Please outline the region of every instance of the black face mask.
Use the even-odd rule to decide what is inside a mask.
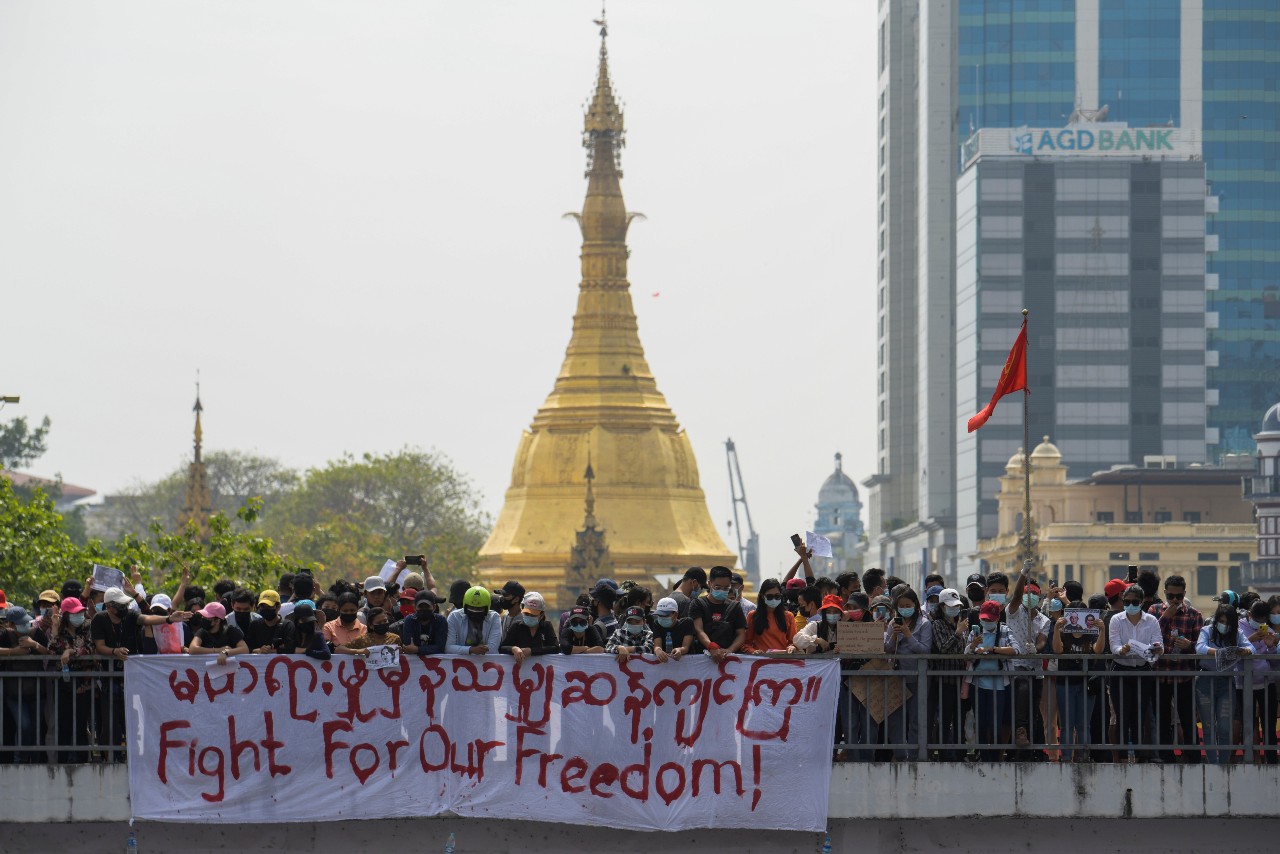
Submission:
[[[123,618],[130,611],[129,606],[125,605],[111,604],[109,606],[113,614],[118,618]]]
[[[368,628],[371,634],[382,635],[386,633],[389,626],[387,623],[381,623],[376,625],[372,625]]]
[[[481,621],[488,615],[488,610],[481,608],[473,608],[467,607],[464,610],[468,618],[477,622]]]
[[[327,621],[332,621],[337,619],[340,613],[335,609],[324,608],[326,609],[322,609]]]
[[[259,615],[265,620],[269,621],[275,619],[278,612],[275,608],[264,607],[258,609]]]
[[[205,627],[207,624],[207,620],[201,615],[197,613],[192,613],[187,623],[193,630],[198,630]]]
[[[238,627],[242,629],[247,628],[250,624],[252,620],[252,614],[249,612],[233,612],[235,621]]]
[[[347,614],[339,613],[338,618],[344,625],[351,625],[356,621],[358,614]]]

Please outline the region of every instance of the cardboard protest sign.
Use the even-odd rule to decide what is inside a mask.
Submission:
[[[125,577],[121,570],[96,564],[93,567],[93,581],[90,590],[103,591],[113,587],[122,589]]]
[[[870,677],[849,676],[847,684],[852,694],[865,706],[870,717],[879,725],[913,695],[905,684],[905,680],[893,672],[893,662],[883,659],[870,661],[857,672],[882,672],[887,675]]]
[[[884,653],[883,625],[879,623],[842,621],[836,625],[837,631],[836,641],[839,653],[843,658],[863,654]]]
[[[547,656],[518,664],[509,656],[400,656],[398,665],[375,671],[363,657],[340,655],[324,662],[290,655],[240,655],[223,666],[202,665],[185,656],[131,656],[126,663],[124,684],[129,750],[130,803],[134,817],[201,824],[399,818],[441,815],[563,822],[639,830],[679,830],[710,827],[823,831],[827,824],[839,665],[835,659],[731,657],[720,665],[704,655],[661,664],[645,656],[621,665],[611,656]]]
[[[1071,633],[1087,635],[1097,635],[1101,631],[1102,623],[1101,612],[1097,610],[1069,608],[1063,612],[1067,623],[1063,630]]]

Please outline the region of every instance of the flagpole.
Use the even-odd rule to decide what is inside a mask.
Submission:
[[[1024,456],[1024,507],[1023,536],[1024,544],[1023,557],[1024,561],[1032,559],[1031,550],[1031,507],[1030,484],[1030,460],[1031,448],[1029,438],[1029,388],[1024,386],[1023,412]],[[1029,311],[1023,308],[1024,328],[1028,322]]]

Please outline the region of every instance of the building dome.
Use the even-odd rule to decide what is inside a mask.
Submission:
[[[1006,465],[1006,472],[1014,473],[1022,471],[1025,463],[1023,450],[1020,446],[1017,451],[1009,460]]]
[[[835,458],[836,466],[834,471],[824,482],[820,489],[818,499],[819,504],[840,504],[858,500],[858,491],[853,481],[842,471],[842,454],[836,453]]]
[[[1261,432],[1264,433],[1280,433],[1280,403],[1275,403],[1266,413],[1263,418]]]
[[[1062,455],[1059,449],[1049,441],[1050,436],[1046,435],[1043,439],[1042,443],[1035,448],[1031,453],[1031,457],[1033,465],[1055,465],[1060,463]]]

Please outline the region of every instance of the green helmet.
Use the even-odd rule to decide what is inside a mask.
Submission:
[[[482,608],[489,608],[491,604],[491,595],[488,589],[481,586],[473,586],[467,590],[463,597],[463,607]]]

